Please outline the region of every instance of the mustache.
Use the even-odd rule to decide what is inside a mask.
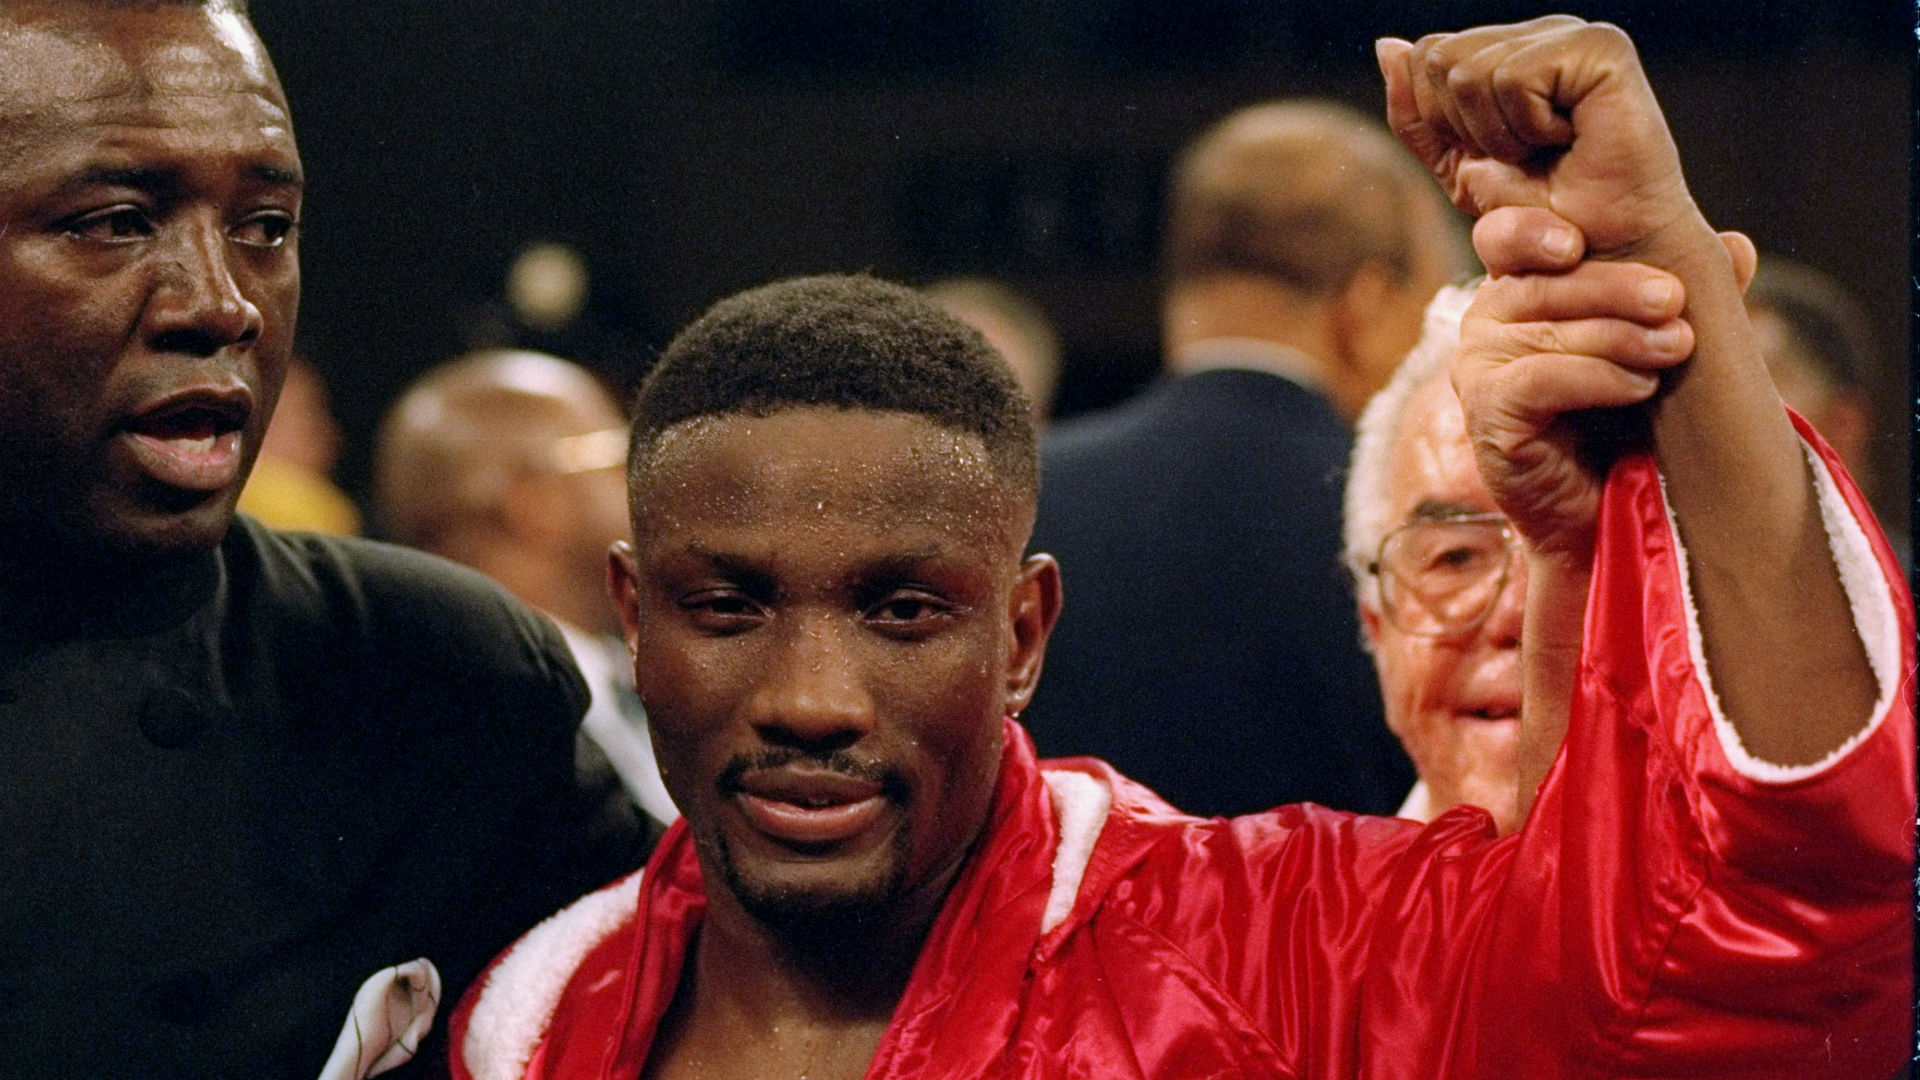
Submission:
[[[808,763],[819,769],[862,781],[879,784],[884,795],[897,801],[905,795],[907,788],[904,777],[896,768],[843,751],[820,753],[791,748],[772,748],[755,753],[734,755],[721,770],[715,782],[722,793],[730,795],[742,790],[740,779],[748,773],[779,769],[795,763]]]

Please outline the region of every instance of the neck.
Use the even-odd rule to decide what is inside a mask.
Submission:
[[[1223,338],[1258,339],[1291,349],[1312,360],[1319,382],[1329,383],[1336,373],[1330,358],[1337,355],[1334,322],[1321,302],[1278,283],[1248,275],[1222,275],[1176,285],[1169,290],[1163,306],[1163,340],[1170,367],[1182,371],[1182,355],[1194,342]]]
[[[748,914],[725,889],[714,891],[679,986],[657,1032],[642,1075],[649,1080],[671,1080],[678,1077],[803,1077],[813,1080],[862,1077],[875,1056],[931,926],[931,919],[893,922],[872,932],[848,933],[829,945],[790,942]]]

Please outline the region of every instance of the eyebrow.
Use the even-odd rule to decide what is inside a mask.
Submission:
[[[270,185],[304,188],[304,177],[298,171],[271,164],[258,163],[249,167],[248,171],[256,179]]]
[[[765,576],[765,572],[752,561],[738,556],[725,553],[709,547],[697,540],[688,542],[687,551],[693,555],[707,562],[716,569],[734,576]]]
[[[160,196],[170,195],[178,191],[182,184],[179,169],[145,166],[92,165],[82,170],[60,185],[63,191],[74,191],[101,186],[124,187]],[[278,165],[263,162],[249,165],[245,171],[252,179],[271,186],[304,188],[304,179],[298,171]]]
[[[1408,516],[1407,521],[1431,521],[1467,515],[1481,514],[1491,512],[1482,507],[1447,500],[1427,499],[1417,504]]]
[[[125,187],[156,194],[168,192],[178,187],[179,177],[176,171],[143,166],[120,167],[116,166],[93,165],[74,175],[61,185],[63,190],[74,190],[102,186]]]

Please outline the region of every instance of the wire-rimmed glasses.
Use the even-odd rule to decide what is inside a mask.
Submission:
[[[1378,581],[1382,612],[1391,624],[1406,634],[1427,637],[1450,637],[1471,632],[1489,616],[1509,580],[1519,546],[1505,517],[1497,513],[1464,513],[1414,520],[1388,532],[1368,570]]]

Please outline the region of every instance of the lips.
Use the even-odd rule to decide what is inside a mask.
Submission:
[[[138,467],[151,478],[167,486],[188,491],[213,492],[225,489],[239,481],[242,461],[243,432],[251,411],[251,397],[245,390],[201,389],[173,395],[140,409],[125,425],[122,433]]]
[[[736,802],[752,827],[770,838],[790,844],[811,847],[828,845],[850,840],[868,829],[886,808],[887,800],[882,783],[830,770],[784,767],[744,773],[734,784]]]

